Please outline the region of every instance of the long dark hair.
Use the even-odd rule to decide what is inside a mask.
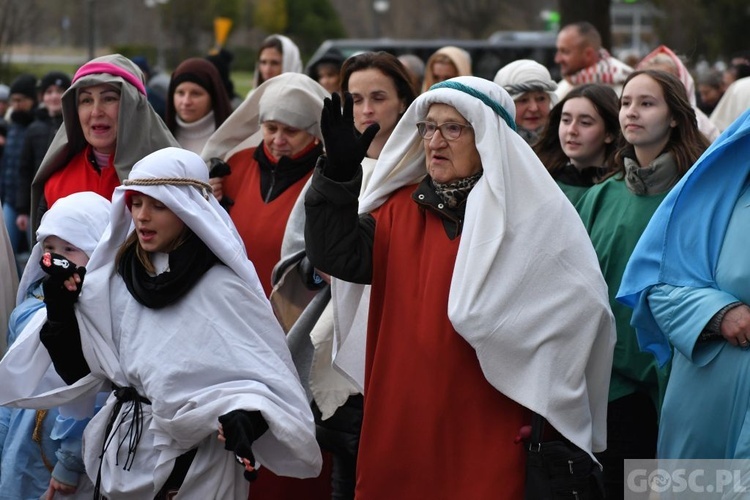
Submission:
[[[633,72],[628,77],[623,86],[623,91],[632,79],[640,75],[647,75],[661,87],[664,98],[670,112],[677,125],[671,128],[670,136],[664,150],[672,153],[676,163],[678,172],[681,176],[688,171],[709,145],[708,140],[698,128],[696,114],[688,98],[686,90],[681,81],[673,75],[663,71],[646,69]],[[633,147],[622,138],[615,156],[616,169],[613,175],[620,173],[624,175],[625,170],[624,161],[625,153]]]
[[[393,82],[396,88],[398,96],[404,104],[404,109],[408,108],[416,97],[416,91],[412,85],[412,81],[405,67],[397,57],[387,52],[381,51],[376,52],[366,52],[349,57],[342,66],[341,71],[341,88],[342,92],[348,92],[348,83],[351,76],[354,72],[372,68],[377,69],[390,78]]]
[[[561,146],[558,132],[564,105],[568,100],[575,98],[586,98],[591,102],[602,119],[605,127],[605,133],[611,136],[613,140],[605,145],[605,157],[603,165],[596,165],[600,167],[614,167],[614,158],[617,147],[617,139],[620,135],[619,112],[619,100],[616,93],[611,87],[601,84],[590,83],[573,88],[550,112],[548,122],[539,139],[533,148],[540,160],[551,174],[565,166],[569,160]]]

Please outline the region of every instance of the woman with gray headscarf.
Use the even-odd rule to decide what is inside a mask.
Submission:
[[[531,149],[514,130],[514,106],[509,94],[493,83],[477,77],[459,77],[434,85],[408,108],[384,148],[364,193],[359,198],[360,163],[377,128],[374,124],[360,136],[354,133],[351,96],[346,96],[342,115],[338,95],[326,100],[321,121],[327,156],[319,162],[305,199],[307,214],[305,233],[307,255],[317,268],[342,280],[331,292],[336,308],[337,337],[334,364],[363,390],[364,412],[357,468],[356,499],[392,498],[523,498],[525,449],[514,442],[533,411],[542,415],[558,432],[591,455],[605,447],[607,392],[614,341],[613,321],[596,255],[579,217]],[[364,284],[371,284],[369,300],[364,299]]]
[[[35,233],[42,215],[56,200],[75,192],[92,191],[110,200],[114,189],[128,176],[133,165],[146,155],[160,148],[179,145],[162,120],[148,103],[143,73],[135,63],[118,53],[93,59],[79,68],[73,78],[73,83],[62,97],[63,126],[59,128],[31,185],[31,208],[32,234]]]
[[[259,86],[211,137],[202,152],[202,157],[215,168],[224,162],[232,174],[211,179],[215,196],[227,207],[247,250],[248,257],[253,263],[266,296],[271,294],[273,269],[281,259],[283,242],[292,210],[308,182],[318,158],[323,152],[319,123],[323,99],[329,95],[321,85],[306,75],[292,72],[275,76]],[[310,500],[330,499],[330,477],[325,472],[319,478],[301,481],[275,477],[263,470],[251,493],[253,500],[272,498],[276,500],[303,498]],[[310,301],[324,284],[304,258],[284,279],[299,282],[304,305]],[[302,226],[292,230],[302,239]],[[283,316],[276,310],[278,318]]]
[[[502,87],[509,93],[515,104],[516,111],[515,118],[518,128],[518,132],[531,146],[536,142],[547,123],[550,110],[558,101],[556,94],[557,84],[551,77],[548,69],[534,60],[522,59],[510,63],[500,69],[495,75],[494,82]]]

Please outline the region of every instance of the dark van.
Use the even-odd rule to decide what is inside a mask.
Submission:
[[[398,56],[405,54],[414,54],[426,62],[431,55],[440,48],[448,45],[461,47],[471,54],[473,75],[492,80],[498,69],[515,60],[522,59],[532,59],[548,67],[554,80],[559,80],[559,69],[554,61],[556,49],[556,34],[552,32],[524,31],[495,32],[489,39],[471,39],[467,40],[447,39],[336,39],[324,41],[309,60],[314,62],[330,49],[337,49],[345,58],[362,51],[385,51]]]

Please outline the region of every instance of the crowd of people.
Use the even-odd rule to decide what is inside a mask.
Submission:
[[[22,74],[0,90],[0,196],[5,220],[0,229],[0,319],[7,329],[0,342],[0,500],[79,498],[139,499],[299,499],[524,498],[526,457],[532,418],[547,422],[545,437],[578,449],[604,477],[583,498],[624,498],[625,459],[748,458],[744,352],[750,347],[749,270],[738,255],[746,247],[750,138],[750,62],[738,54],[725,74],[692,74],[684,59],[663,45],[630,66],[610,55],[593,25],[578,21],[559,30],[555,60],[563,79],[554,81],[549,68],[529,58],[506,62],[491,80],[472,76],[471,55],[459,47],[445,46],[428,58],[369,51],[346,57],[334,50],[303,66],[299,49],[287,35],[270,34],[258,48],[252,90],[242,99],[231,84],[228,50],[187,58],[168,75],[153,75],[144,58],[110,54],[86,62],[73,73]]]

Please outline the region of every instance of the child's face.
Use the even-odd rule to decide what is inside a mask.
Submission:
[[[134,193],[131,199],[131,212],[138,237],[140,246],[147,252],[168,252],[174,247],[175,243],[184,231],[185,225],[175,214],[160,201],[147,195],[139,193]]]
[[[43,251],[60,255],[64,257],[79,267],[85,267],[90,259],[85,252],[64,240],[56,236],[51,235],[45,238],[43,244]]]

